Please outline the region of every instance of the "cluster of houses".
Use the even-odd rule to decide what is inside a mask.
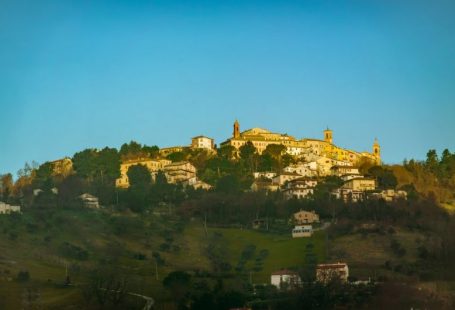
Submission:
[[[377,187],[376,180],[365,176],[359,173],[359,169],[346,162],[332,160],[328,158],[321,157],[317,160],[309,162],[302,162],[285,167],[281,173],[267,172],[253,172],[254,181],[251,187],[251,191],[281,191],[285,199],[301,199],[307,197],[313,193],[321,177],[334,176],[340,177],[343,182],[342,186],[332,192],[332,197],[346,201],[358,201],[369,198],[383,199],[386,201],[392,201],[398,199],[406,199],[407,195],[406,191],[398,191],[391,189],[377,191]]]
[[[6,203],[0,201],[0,214],[4,214],[19,213],[21,212],[21,208],[20,206],[10,205]]]
[[[338,263],[326,264],[318,264],[316,267],[316,272],[315,274],[317,282],[325,284],[337,280],[347,284],[349,275],[349,269],[347,263],[336,262]],[[291,289],[302,285],[302,281],[299,275],[296,271],[285,269],[271,273],[271,284],[279,289]]]

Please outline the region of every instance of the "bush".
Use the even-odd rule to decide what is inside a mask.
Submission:
[[[29,281],[30,277],[30,275],[28,271],[24,270],[23,271],[19,271],[17,275],[17,281],[20,282],[25,282]]]
[[[80,247],[67,242],[65,242],[61,244],[60,249],[61,254],[67,257],[79,260],[87,260],[89,256],[87,251]]]

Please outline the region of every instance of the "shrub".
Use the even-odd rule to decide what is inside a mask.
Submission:
[[[20,282],[25,282],[29,281],[30,277],[30,275],[28,271],[24,270],[23,271],[19,271],[17,275],[17,281]]]

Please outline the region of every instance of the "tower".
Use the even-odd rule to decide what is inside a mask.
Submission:
[[[333,142],[333,137],[332,130],[331,130],[327,127],[326,131],[325,129],[324,132],[324,141],[329,143],[332,144]]]
[[[375,138],[373,146],[373,154],[376,160],[376,163],[379,164],[380,164],[381,161],[380,146],[377,138]]]
[[[233,126],[233,138],[239,138],[240,136],[240,126],[238,120],[236,120]]]

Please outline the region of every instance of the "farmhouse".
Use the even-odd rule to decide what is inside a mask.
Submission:
[[[276,271],[271,274],[271,285],[273,285],[280,289],[288,288],[289,289],[296,287],[300,286],[301,285],[301,281],[300,277],[297,272],[290,270],[285,269],[285,270]]]
[[[314,212],[316,211],[307,211],[301,210],[301,211],[294,213],[293,217],[295,222],[298,224],[307,224],[318,223],[319,221],[319,215]]]
[[[347,282],[349,275],[349,269],[347,263],[336,263],[332,264],[318,264],[316,268],[316,281],[327,284],[331,281],[339,279],[343,282]]]

